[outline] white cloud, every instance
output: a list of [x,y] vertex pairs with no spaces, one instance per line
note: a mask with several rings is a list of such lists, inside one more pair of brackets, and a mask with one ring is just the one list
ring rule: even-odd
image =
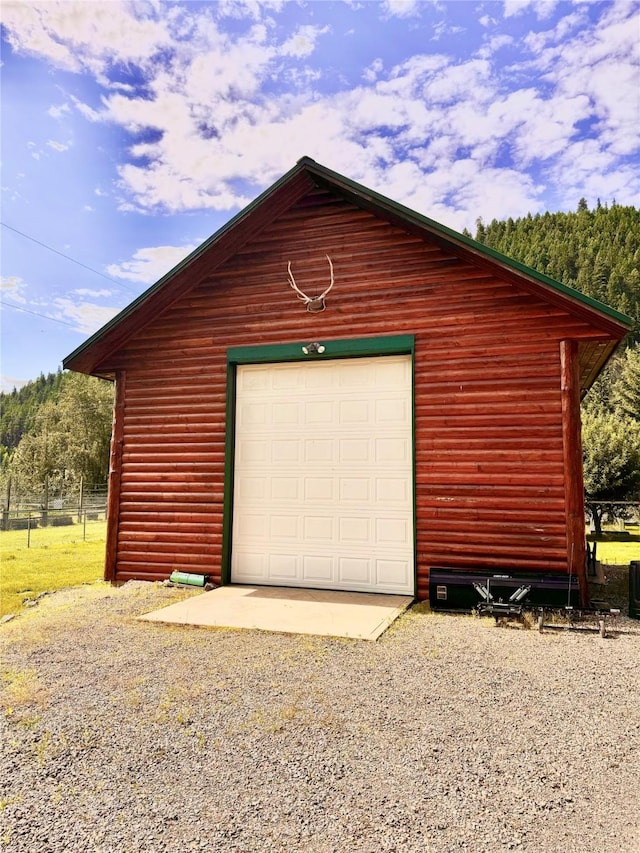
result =
[[118,264],[111,265],[106,269],[109,275],[134,281],[139,281],[147,284],[151,284],[158,280],[194,250],[198,245],[188,245],[183,247],[165,246],[143,248],[136,251],[131,260]]
[[[3,23],[7,31],[7,39],[15,51],[44,56],[58,67],[70,71],[90,70],[96,74],[104,74],[111,63],[125,63],[145,60],[161,48],[171,44],[171,35],[164,21],[154,19],[153,14],[145,17],[135,15],[135,5],[117,0],[102,4],[81,1],[56,3],[33,0],[28,3],[5,3],[3,7]],[[147,13],[153,8],[147,5]]]
[[512,36],[505,34],[499,34],[488,39],[478,52],[478,57],[482,59],[492,59],[498,51],[507,46],[513,45],[514,41]]
[[485,60],[474,59],[457,65],[452,64],[445,68],[431,81],[426,85],[424,93],[429,101],[444,104],[468,99],[471,92],[475,91],[475,99],[479,102],[485,101],[493,96],[494,85],[491,80],[491,65]]
[[448,25],[445,20],[435,26],[432,41],[437,41],[447,36],[457,35],[458,34],[464,32],[464,28],[459,26]]
[[77,110],[88,120],[93,122],[97,122],[106,119],[106,111],[95,110],[87,104],[72,96],[72,101]]
[[551,44],[558,44],[565,41],[582,27],[586,26],[587,20],[587,13],[585,8],[576,12],[561,18],[553,30],[541,32],[529,32],[523,41],[532,54],[540,54],[544,48]]
[[101,289],[97,290],[84,288],[79,288],[74,290],[73,289],[73,293],[81,296],[86,296],[94,298],[107,297],[113,295],[113,291],[106,289]]
[[219,17],[243,18],[248,17],[255,20],[259,20],[265,11],[279,12],[285,4],[285,0],[218,0],[216,10]]
[[64,103],[58,106],[52,105],[47,112],[50,117],[54,118],[60,118],[64,115],[70,112],[70,108],[68,103]]
[[[631,190],[639,185],[624,162],[638,147],[637,130],[640,108],[636,69],[638,42],[629,6],[605,5],[594,23],[582,5],[563,7],[548,31],[540,24],[516,46],[514,36],[491,28],[476,53],[457,60],[443,52],[416,54],[388,70],[379,58],[363,70],[359,87],[343,86],[323,95],[321,77],[328,69],[312,61],[327,27],[301,26],[292,34],[275,25],[268,15],[280,4],[222,2],[181,6],[109,4],[109,39],[132,23],[140,42],[134,46],[129,35],[109,50],[106,36],[95,33],[84,5],[66,4],[69,16],[46,11],[48,4],[33,3],[33,12],[15,16],[7,25],[15,42],[65,68],[69,62],[45,37],[67,48],[79,68],[88,69],[105,89],[100,108],[72,98],[75,109],[89,121],[109,122],[133,136],[126,155],[117,165],[120,210],[235,210],[306,155],[450,224],[472,225],[478,215],[497,215],[501,193],[512,216],[539,209],[545,189],[561,198],[580,184],[616,186],[631,177]],[[157,258],[140,254],[113,268],[113,274],[148,282],[156,280],[174,261],[156,265]],[[554,0],[506,0],[505,16],[533,13],[541,20],[559,7]],[[110,64],[130,62],[145,83],[143,94],[107,76]],[[418,3],[389,0],[378,8],[385,16],[408,17],[420,11]],[[599,182],[583,168],[555,169],[569,151],[601,169]],[[591,148],[577,145],[590,126],[599,139]],[[509,69],[500,66],[505,47],[514,58]],[[220,20],[232,17],[238,21],[225,31]],[[496,27],[496,21],[485,14],[481,26]],[[527,169],[541,176],[535,182],[526,176]]]
[[68,150],[70,146],[70,143],[65,144],[54,140],[48,140],[46,145],[56,151],[61,152]]
[[15,303],[26,304],[27,300],[23,294],[27,286],[25,282],[20,278],[16,276],[2,276],[0,279],[0,294],[10,297]]
[[76,331],[86,335],[91,334],[100,328],[117,314],[120,309],[118,308],[104,306],[89,302],[72,300],[67,298],[56,298],[53,303],[54,317],[68,323],[72,323]]
[[11,393],[14,389],[18,390],[32,380],[28,379],[12,377],[5,374],[0,374],[0,391],[4,393]]
[[[610,175],[619,170],[617,164],[618,158],[627,157],[638,151],[638,126],[640,122],[640,76],[638,72],[640,16],[636,13],[629,14],[630,7],[625,4],[614,4],[605,11],[597,26],[579,29],[572,38],[566,38],[562,20],[555,29],[544,36],[545,47],[536,58],[535,67],[544,73],[545,83],[553,85],[554,95],[548,102],[558,115],[569,103],[581,104],[581,114],[574,114],[574,122],[581,120],[591,122],[597,135],[600,167],[605,165]],[[640,184],[636,173],[629,188],[632,193],[640,191]],[[621,173],[628,174],[627,168],[622,167]],[[575,139],[566,142],[576,143]]]
[[319,36],[325,34],[329,31],[328,27],[319,27],[307,25],[299,27],[295,34],[282,45],[279,51],[280,55],[285,56],[292,56],[296,58],[301,58],[306,57],[313,53],[316,41]]
[[362,75],[363,79],[370,83],[374,83],[377,79],[384,66],[382,59],[378,58],[373,61],[369,67],[365,68]]
[[382,5],[383,12],[388,16],[404,18],[416,16],[420,10],[420,4],[421,0],[383,0]]
[[504,0],[504,15],[506,18],[518,15],[528,10],[532,10],[540,20],[550,17],[553,13],[560,0]]
[[581,197],[585,197],[593,204],[598,197],[605,201],[616,199],[617,203],[637,206],[640,189],[637,171],[632,165],[624,166],[616,165],[615,159],[610,152],[602,149],[595,140],[580,140],[569,145],[551,167],[551,177],[563,185],[564,207],[573,210]]

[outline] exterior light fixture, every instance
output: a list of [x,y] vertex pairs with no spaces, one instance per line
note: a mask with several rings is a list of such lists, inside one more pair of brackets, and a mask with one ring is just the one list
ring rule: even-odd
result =
[[302,347],[302,350],[305,355],[312,355],[321,354],[325,352],[325,346],[317,342],[313,342]]

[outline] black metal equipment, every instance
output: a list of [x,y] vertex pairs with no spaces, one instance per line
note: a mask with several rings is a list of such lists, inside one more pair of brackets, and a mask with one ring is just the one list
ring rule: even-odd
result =
[[[543,628],[554,629],[562,626],[553,621],[553,616],[561,616],[565,625],[570,628],[595,618],[601,638],[606,636],[607,622],[620,614],[620,610],[611,608],[603,602],[592,601],[591,606],[585,609],[580,606],[578,578],[574,576],[558,574],[535,575],[516,572],[509,574],[491,574],[479,571],[432,568],[430,572],[430,605],[433,610],[474,610],[480,614],[492,616],[497,622],[521,617],[524,610],[537,612],[538,631],[542,632]],[[630,578],[630,616],[635,605],[640,619],[640,562],[636,562],[635,574],[632,562]],[[548,616],[552,621],[545,621]]]
[[640,619],[640,561],[631,561],[629,569],[629,615],[631,618]]
[[484,570],[463,570],[438,567],[430,569],[429,597],[432,610],[475,610],[495,616],[516,616],[521,614],[523,609],[580,607],[578,577],[561,574],[538,574],[514,572],[500,574]]

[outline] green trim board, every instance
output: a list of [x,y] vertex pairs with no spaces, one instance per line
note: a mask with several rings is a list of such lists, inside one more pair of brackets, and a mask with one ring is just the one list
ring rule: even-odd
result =
[[221,565],[221,584],[230,584],[231,551],[232,533],[234,484],[235,476],[236,397],[236,364],[229,361],[227,367],[225,438],[224,480],[223,497],[223,531]]
[[[236,347],[227,349],[227,387],[223,511],[223,533],[221,567],[221,581],[222,585],[231,583],[231,568],[235,466],[236,412],[236,381],[238,365],[257,364],[273,364],[289,362],[308,362],[391,355],[411,355],[412,391],[411,409],[412,427],[413,558],[414,595],[417,591],[417,549],[415,422],[415,335],[410,335],[365,338]],[[302,347],[308,347],[310,343],[319,343],[325,348],[322,353],[305,353]]]
[[[227,364],[275,363],[289,361],[325,360],[329,359],[383,355],[396,355],[413,353],[415,338],[412,334],[400,336],[386,336],[369,338],[308,341],[274,345],[265,345],[229,348],[227,352]],[[325,349],[321,352],[304,353],[303,347],[309,348],[309,344],[318,344]]]

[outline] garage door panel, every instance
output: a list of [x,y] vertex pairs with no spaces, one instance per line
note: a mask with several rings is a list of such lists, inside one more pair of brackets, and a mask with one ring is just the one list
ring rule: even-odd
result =
[[266,496],[266,480],[262,477],[238,476],[236,480],[236,488],[241,499],[244,505],[250,502],[263,502]]
[[372,498],[371,480],[369,478],[355,477],[341,477],[339,480],[339,492],[341,504],[354,502],[358,505],[369,504]]
[[413,533],[413,479],[411,403],[411,358],[395,356],[285,365],[238,366],[234,505],[231,570],[234,582],[292,585],[326,588],[405,593],[414,592]]
[[282,540],[299,540],[301,532],[301,519],[296,515],[272,514],[270,517],[269,529],[270,539],[273,543]]
[[380,502],[384,501],[390,506],[397,507],[401,505],[409,507],[412,499],[412,495],[409,483],[404,478],[392,477],[375,477],[375,492],[376,500]]
[[376,560],[376,582],[378,586],[390,589],[405,585],[410,582],[409,569],[406,561],[386,559]]
[[266,440],[257,441],[249,439],[243,439],[238,444],[236,450],[236,458],[237,462],[255,466],[256,463],[267,463],[270,455],[270,447]]
[[302,579],[316,586],[333,585],[335,581],[334,576],[334,561],[333,557],[326,555],[307,555],[303,559]]
[[375,382],[375,372],[372,368],[370,359],[346,360],[334,363],[336,372],[338,387],[351,389],[354,388],[366,388],[371,387]]
[[244,548],[239,550],[233,555],[232,566],[232,573],[241,569],[242,575],[246,578],[246,582],[255,582],[264,583],[268,581],[267,562],[265,555],[261,553]]
[[376,463],[396,465],[399,463],[408,463],[411,458],[411,442],[409,438],[393,436],[384,438],[376,438],[375,445],[374,456]]
[[304,499],[308,501],[323,502],[328,502],[332,504],[335,500],[337,484],[334,478],[323,477],[307,478],[303,480]]
[[339,459],[341,463],[349,464],[350,463],[360,463],[367,462],[370,458],[371,454],[370,445],[371,441],[369,437],[364,438],[360,437],[355,437],[351,438],[339,439]]
[[407,401],[403,398],[389,396],[375,400],[375,414],[376,422],[384,425],[394,424],[400,427],[409,425],[411,422],[411,409]]
[[375,524],[376,544],[389,544],[402,546],[406,542],[408,534],[408,528],[407,521],[403,519],[377,518]]
[[[328,388],[335,388],[338,384],[338,377],[335,368],[335,362],[322,362],[313,365],[313,371],[306,374],[304,387],[311,393],[314,389],[318,389],[320,393],[324,394]],[[305,363],[304,367],[310,366]]]
[[296,425],[300,423],[300,407],[298,403],[273,403],[272,418],[274,424],[279,425]]
[[300,447],[298,442],[285,439],[272,439],[271,446],[271,458],[274,463],[286,463],[299,462],[301,458]]
[[305,386],[304,365],[278,365],[279,369],[275,372],[269,371],[269,375],[271,387],[275,390],[291,390]]
[[370,560],[360,558],[348,557],[340,557],[338,563],[338,578],[340,583],[347,585],[359,585],[368,583],[371,576],[371,569]]
[[340,423],[344,425],[353,424],[364,424],[369,422],[370,418],[370,406],[368,400],[349,400],[345,401],[341,401],[339,405],[339,417]]
[[268,534],[268,518],[264,513],[244,511],[238,514],[237,525],[239,537],[244,540],[251,541],[249,540],[263,541]]
[[284,581],[295,581],[299,573],[299,557],[294,554],[285,554],[279,553],[270,555],[268,561],[268,577]]
[[334,410],[335,406],[333,401],[320,400],[313,400],[302,404],[304,423],[309,425],[320,424],[331,424],[334,418]]
[[303,528],[304,540],[308,543],[312,542],[333,543],[335,540],[335,519],[331,514],[324,515],[309,515],[304,517]]
[[327,463],[335,463],[337,458],[335,441],[329,438],[313,438],[304,440],[304,459],[306,463],[322,463],[323,465]]
[[296,501],[300,500],[300,490],[301,484],[298,477],[289,476],[287,477],[273,477],[270,482],[270,497],[274,500],[280,500],[285,501],[287,500]]

